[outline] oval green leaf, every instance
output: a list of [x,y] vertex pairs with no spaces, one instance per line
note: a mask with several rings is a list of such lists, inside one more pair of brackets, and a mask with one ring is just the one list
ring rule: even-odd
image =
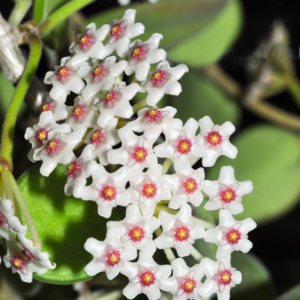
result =
[[[161,0],[154,5],[149,3],[131,5],[130,8],[137,9],[136,22],[142,22],[145,26],[145,33],[140,37],[144,40],[148,39],[153,33],[161,33],[164,37],[160,44],[160,47],[166,49],[168,51],[177,47],[181,47],[187,41],[189,44],[192,37],[199,38],[199,34],[206,31],[228,4],[228,0],[217,0],[213,1],[201,0]],[[119,8],[107,11],[98,15],[93,16],[87,20],[86,25],[94,21],[98,28],[104,24],[108,24],[115,18],[121,19],[128,7],[121,7]],[[185,53],[186,56],[190,55],[189,48]],[[230,31],[232,26],[230,25]]]
[[300,285],[297,285],[297,286],[291,289],[287,292],[283,294],[277,298],[275,299],[278,300],[299,300],[300,298]]
[[300,148],[299,137],[295,134],[289,131],[272,126],[264,125],[260,125],[244,131],[236,138],[231,141],[238,149],[238,154],[235,161],[223,156],[219,158],[215,166],[207,170],[206,179],[211,180],[217,180],[220,170],[222,166],[230,165],[234,167],[237,181],[252,180],[254,188],[253,193],[243,196],[244,212],[234,217],[238,219],[243,219],[247,217],[253,218],[256,222],[261,223],[271,220],[280,216],[285,213],[295,205],[299,198],[300,190]]
[[202,76],[192,71],[187,72],[180,81],[182,88],[182,93],[178,96],[174,96],[170,97],[169,104],[178,110],[176,117],[182,119],[184,123],[191,117],[197,120],[207,115],[211,117],[214,123],[219,124],[229,121],[236,125],[238,122],[241,115],[239,106],[218,86],[211,81]]
[[[37,164],[24,173],[18,181],[20,189],[34,221],[36,227],[42,242],[42,251],[47,251],[50,256],[50,260],[56,263],[56,269],[47,271],[44,275],[35,274],[34,277],[39,280],[52,283],[67,284],[91,278],[85,273],[84,268],[92,259],[91,254],[85,251],[83,245],[89,237],[93,237],[99,240],[104,240],[106,233],[106,223],[108,220],[98,216],[96,203],[65,196],[64,191],[64,187],[66,180],[65,172],[67,167],[62,165],[58,166],[54,172],[47,178],[42,176],[39,171],[40,165]],[[120,211],[114,209],[113,217],[110,220],[120,219]]]
[[237,300],[241,299],[246,300],[270,300],[274,299],[275,293],[275,289],[269,272],[260,260],[251,254],[244,254],[236,252],[232,254],[232,258],[231,262],[232,266],[242,273],[242,283],[231,289],[231,300]]
[[233,1],[229,1],[225,8],[202,30],[188,39],[184,41],[179,45],[171,50],[168,54],[170,59],[177,62],[181,62],[195,66],[202,66],[214,63],[222,57],[235,40],[240,32],[242,20],[242,16],[240,4],[237,0]]

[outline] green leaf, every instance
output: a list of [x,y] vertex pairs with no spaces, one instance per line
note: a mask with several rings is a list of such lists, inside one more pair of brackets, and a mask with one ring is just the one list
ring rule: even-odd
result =
[[192,71],[190,71],[179,81],[182,85],[182,93],[178,96],[174,96],[170,97],[169,105],[175,107],[178,111],[175,117],[182,119],[184,123],[191,117],[197,120],[207,115],[211,117],[214,123],[219,124],[229,121],[236,125],[238,123],[241,113],[239,107],[227,94],[223,92],[221,88],[209,80],[204,77],[199,75]]
[[[92,259],[92,256],[84,250],[83,245],[89,237],[93,237],[99,240],[104,240],[106,233],[106,223],[108,220],[99,216],[97,212],[97,203],[90,201],[85,201],[71,197],[66,197],[64,193],[64,187],[66,180],[65,172],[67,167],[62,165],[58,166],[54,172],[47,178],[42,176],[39,171],[40,165],[38,163],[21,176],[18,182],[20,189],[34,221],[36,227],[42,242],[42,251],[47,251],[50,256],[50,260],[58,264],[54,270],[48,270],[45,274],[41,275],[35,274],[36,279],[47,282],[66,284],[86,280],[90,278],[83,269]],[[112,219],[119,219],[120,214],[118,210],[114,209]]]
[[[212,55],[207,52],[212,52],[214,59],[225,51],[236,35],[240,19],[239,10],[237,2],[231,4],[232,1],[222,0],[209,1],[205,0],[161,0],[155,4],[139,4],[131,5],[131,8],[137,9],[136,22],[142,22],[145,26],[145,33],[140,38],[144,40],[148,39],[153,33],[161,33],[164,37],[159,46],[168,51],[173,49],[171,57],[177,60],[180,55],[180,61],[180,62],[193,61],[186,57],[193,56],[199,51],[199,44],[193,45],[192,54],[190,43],[194,38],[198,41],[207,43],[208,47],[217,45],[220,49],[208,49],[202,44],[201,55],[207,54],[209,59],[201,58],[201,62],[207,63],[211,61]],[[91,17],[87,20],[86,25],[94,21],[99,28],[104,24],[108,24],[115,18],[121,19],[126,9],[125,7],[120,7]],[[208,35],[213,34],[214,38],[220,39],[220,44],[216,42],[212,43]],[[186,51],[180,50],[185,47],[185,43],[187,43]],[[204,39],[199,39],[202,33],[204,34]],[[181,58],[182,52],[184,52],[184,59]],[[222,29],[219,37],[217,32]],[[222,36],[225,34],[228,35],[228,38]],[[229,23],[224,26],[224,21]],[[227,31],[223,26],[228,27]],[[219,22],[219,15],[221,18]]]
[[239,299],[248,300],[270,300],[274,299],[275,293],[274,286],[271,279],[269,271],[267,269],[260,260],[250,253],[246,255],[241,253],[236,252],[232,254],[232,260],[231,262],[232,266],[242,273],[242,283],[231,289],[231,300],[241,300]]
[[298,285],[296,286],[287,292],[275,299],[278,300],[299,300],[300,298],[300,285]]
[[232,44],[234,42],[240,31],[242,18],[240,3],[236,0],[234,1],[229,1],[228,3],[221,13],[217,15],[217,17],[212,20],[210,24],[189,39],[183,42],[168,53],[170,59],[177,62],[181,62],[195,66],[201,66],[211,64],[219,60]]
[[241,219],[249,217],[260,223],[268,221],[278,217],[285,213],[295,205],[299,199],[300,189],[300,150],[299,137],[295,134],[286,130],[278,128],[274,126],[260,125],[244,131],[236,138],[231,141],[239,150],[236,160],[232,160],[224,156],[219,158],[215,166],[207,170],[206,179],[213,180],[217,180],[220,170],[222,166],[230,165],[234,167],[237,181],[251,180],[255,189],[252,193],[243,197],[244,212],[235,217]]
[[1,88],[0,91],[0,111],[1,115],[5,115],[4,114],[7,110],[15,89],[11,82],[5,78],[4,73],[1,69],[0,72],[0,86],[6,88]]

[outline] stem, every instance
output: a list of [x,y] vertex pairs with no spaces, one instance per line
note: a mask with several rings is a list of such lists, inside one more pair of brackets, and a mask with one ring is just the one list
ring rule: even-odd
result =
[[[170,263],[174,260],[176,259],[176,258],[171,248],[166,248],[164,249],[163,249],[167,258],[168,259]],[[162,232],[161,228],[159,228],[155,230],[155,232],[156,236],[160,236],[162,233]]]
[[7,173],[13,193],[15,197],[16,202],[17,202],[19,207],[23,214],[31,236],[33,243],[40,248],[41,248],[41,242],[37,231],[30,213],[18,186],[13,175],[9,172],[6,170],[3,171]]
[[161,210],[165,211],[173,215],[177,213],[179,211],[171,209],[169,207],[162,205],[157,205],[155,209],[155,213],[158,217],[158,215]]
[[167,158],[164,162],[162,166],[163,168],[162,174],[164,174],[162,175],[166,174],[173,163],[173,161],[171,159]]
[[131,82],[132,83],[130,84],[135,83],[139,84],[140,83],[136,78],[135,76]]
[[195,249],[197,248],[193,248],[195,247],[191,245],[191,256],[193,256],[196,261],[200,262],[203,256],[198,252],[199,251]]
[[195,224],[201,225],[206,229],[208,229],[216,227],[215,225],[211,223],[206,221],[193,216],[192,215],[192,219]]
[[13,10],[9,18],[8,22],[13,24],[15,25],[19,25],[25,16],[32,4],[32,0],[17,0]]
[[0,152],[0,159],[4,160],[9,166],[12,171],[13,138],[14,130],[18,112],[22,102],[25,96],[38,65],[40,59],[42,48],[41,42],[37,36],[32,35],[30,38],[30,51],[29,58],[23,73],[14,93],[13,97],[10,103],[5,119],[3,126],[1,143]]
[[300,87],[299,83],[295,77],[289,76],[286,80],[287,86],[290,93],[293,97],[299,107],[300,107]]
[[35,0],[33,10],[33,20],[35,24],[39,24],[42,20],[44,16],[43,11],[44,13],[44,7],[45,1],[43,0]]
[[134,113],[135,113],[141,109],[147,106],[146,102],[146,98],[144,98],[144,99],[140,101],[133,106],[133,109]]
[[119,299],[122,295],[122,291],[120,290],[115,290],[117,291],[113,291],[109,293],[103,295],[98,298],[95,298],[95,300],[112,300]]
[[41,37],[49,32],[60,23],[66,19],[71,15],[87,5],[91,3],[96,0],[72,0],[74,1],[70,1],[63,6],[57,10],[38,26],[38,27],[40,35]]

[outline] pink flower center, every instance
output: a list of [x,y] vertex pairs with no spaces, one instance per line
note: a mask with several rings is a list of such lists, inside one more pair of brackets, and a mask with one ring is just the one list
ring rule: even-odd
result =
[[25,258],[31,261],[35,259],[33,255],[28,249],[24,248],[22,250],[22,255],[23,253],[24,257],[27,257]]
[[6,225],[8,221],[6,217],[0,212],[0,224],[1,226]]
[[135,242],[139,242],[144,238],[145,234],[144,229],[137,225],[135,226],[129,230],[128,234],[131,240]]
[[239,231],[235,229],[232,229],[227,232],[226,231],[225,237],[228,243],[230,244],[234,244],[239,243],[237,242],[241,239],[241,235]]
[[118,102],[122,97],[122,94],[116,91],[117,90],[113,90],[109,92],[105,95],[105,97],[103,101],[104,105],[108,108],[113,108]]
[[79,46],[84,52],[88,51],[95,42],[95,37],[93,35],[89,34],[84,34],[86,35],[83,35],[80,39],[78,44]]
[[215,147],[219,145],[222,141],[222,136],[216,131],[211,131],[213,132],[208,133],[206,137],[206,141],[210,146]]
[[131,154],[131,157],[136,161],[134,162],[141,163],[145,161],[148,154],[147,149],[143,148],[145,147],[138,146],[136,147],[135,147]]
[[73,109],[72,114],[72,118],[76,121],[80,123],[84,122],[84,121],[86,117],[90,111],[90,107],[85,105],[79,104]]
[[35,138],[37,142],[41,143],[45,140],[47,139],[48,134],[48,130],[45,129],[45,128],[41,128],[38,130],[37,131]]
[[19,270],[20,270],[24,269],[26,264],[24,260],[23,258],[22,260],[22,258],[18,256],[14,256],[13,258],[12,256],[11,262],[13,267]]
[[176,144],[176,150],[181,154],[187,154],[191,151],[192,143],[189,139],[185,138],[181,138],[183,139],[179,139]]
[[53,158],[58,155],[61,150],[65,147],[64,143],[63,143],[58,139],[53,139],[52,141],[48,142],[46,147],[46,151],[49,156]]
[[198,185],[195,179],[191,178],[189,178],[184,181],[183,182],[182,186],[186,193],[190,194],[195,192],[197,189]]
[[81,164],[77,161],[75,161],[71,163],[68,168],[67,173],[68,177],[74,179],[78,177],[79,175],[80,177],[81,172],[82,164]]
[[142,192],[143,196],[145,196],[147,198],[152,198],[156,195],[157,191],[157,188],[155,184],[153,183],[145,183],[142,187]]
[[152,109],[145,112],[144,117],[142,122],[145,123],[153,123],[158,124],[162,122],[162,117],[163,119],[162,112],[157,109]]
[[119,252],[120,251],[114,250],[112,250],[108,252],[107,253],[105,258],[107,265],[112,267],[116,265],[120,262],[120,256],[121,256]]
[[175,229],[174,234],[174,236],[177,241],[184,241],[188,239],[190,235],[190,231],[189,230],[186,226],[179,226]]
[[66,66],[59,68],[57,71],[56,76],[59,81],[63,83],[66,83],[70,78],[72,73],[70,68],[67,66]]
[[190,278],[187,278],[181,283],[180,288],[181,289],[186,293],[188,294],[193,292],[196,286],[196,284],[195,280],[194,280]]
[[96,67],[91,75],[93,79],[94,84],[95,83],[99,83],[102,80],[109,75],[110,72],[106,66],[102,65],[97,67]]
[[170,79],[171,75],[171,74],[163,70],[161,70],[154,73],[151,78],[151,82],[153,86],[160,88]]
[[110,201],[114,199],[115,199],[115,198],[117,194],[116,188],[114,186],[110,185],[104,185],[100,192],[100,196],[105,200]]
[[148,287],[155,283],[156,277],[155,279],[155,274],[151,271],[149,270],[148,270],[141,272],[141,274],[139,276],[140,282],[142,286],[146,286]]
[[45,111],[51,111],[53,112],[55,110],[56,104],[54,101],[46,101],[42,108],[43,113]]
[[218,281],[220,285],[227,285],[231,283],[232,279],[232,275],[230,271],[228,270],[224,270],[220,272],[219,271],[218,277]]
[[236,195],[235,191],[231,188],[226,188],[222,190],[219,195],[220,195],[221,200],[226,203],[229,203],[235,200],[236,196]]
[[127,27],[126,25],[126,21],[125,23],[124,21],[120,23],[115,25],[112,29],[110,33],[111,37],[115,40],[119,40],[121,38],[125,35],[126,27]]
[[90,139],[91,143],[95,146],[95,148],[101,147],[100,146],[105,144],[107,141],[107,137],[105,131],[102,129],[98,129],[100,130],[95,130],[93,134]]
[[148,51],[141,45],[140,45],[135,48],[135,49],[132,53],[132,57],[133,61],[138,62],[136,61],[140,62],[145,60],[146,56]]

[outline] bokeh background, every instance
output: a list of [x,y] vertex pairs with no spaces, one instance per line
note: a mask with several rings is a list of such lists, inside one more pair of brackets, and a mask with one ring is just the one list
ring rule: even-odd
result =
[[[230,0],[158,0],[157,4],[133,0],[132,5],[137,11],[137,20],[146,25],[145,41],[153,32],[163,33],[164,37],[161,45],[168,51],[168,58],[174,65],[183,62],[189,66],[190,72],[181,79],[183,91],[179,97],[166,97],[161,101],[160,106],[171,105],[178,109],[178,116],[185,121],[190,117],[197,119],[209,114],[214,122],[220,124],[229,119],[238,128],[232,139],[240,151],[235,161],[221,157],[215,166],[206,170],[206,178],[216,181],[221,165],[231,165],[235,168],[237,181],[253,180],[254,192],[244,198],[245,211],[238,218],[252,217],[258,224],[258,228],[249,234],[254,246],[250,255],[234,255],[232,264],[243,273],[243,284],[233,289],[232,299],[281,300],[300,300],[300,294],[294,291],[290,294],[280,296],[299,284],[300,276],[300,244],[299,240],[300,222],[300,157],[299,70],[300,23],[299,19],[300,3],[292,0]],[[89,22],[96,22],[98,27],[116,17],[120,18],[126,8],[120,7],[116,1],[104,0],[94,2],[58,26],[51,34],[44,37],[44,52],[36,77],[42,80],[46,71],[53,69],[61,57],[68,55],[68,46]],[[27,285],[19,282],[18,276],[12,276],[9,270],[5,270],[2,263],[0,274],[0,300],[5,299],[12,289],[24,299],[79,299],[72,286],[51,286],[37,282]],[[23,138],[25,129],[36,122],[36,115],[24,105],[16,125],[15,176],[20,176],[30,165],[27,159],[29,145]],[[0,71],[0,118],[1,122],[14,89]],[[7,19],[14,5],[13,1],[1,0],[0,13]],[[62,0],[47,1],[48,14],[67,1]],[[201,215],[213,221],[217,219],[217,214]],[[28,45],[21,45],[24,56],[28,55]],[[89,291],[97,290],[99,285],[89,285]],[[30,10],[26,18],[30,20]],[[195,213],[203,214],[202,210]]]

